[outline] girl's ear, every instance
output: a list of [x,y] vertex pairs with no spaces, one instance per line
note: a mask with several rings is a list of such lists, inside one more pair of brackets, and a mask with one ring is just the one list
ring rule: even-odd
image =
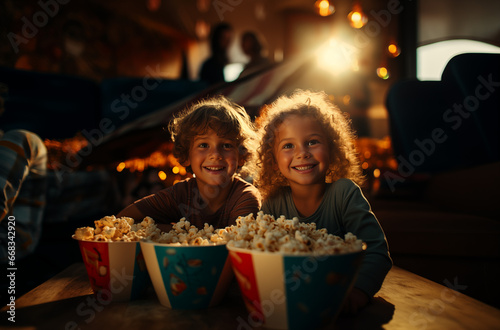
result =
[[272,167],[274,169],[272,170],[278,171],[279,169],[278,164],[276,163],[274,163]]
[[188,158],[186,161],[181,164],[183,167],[186,167],[190,166],[190,162]]

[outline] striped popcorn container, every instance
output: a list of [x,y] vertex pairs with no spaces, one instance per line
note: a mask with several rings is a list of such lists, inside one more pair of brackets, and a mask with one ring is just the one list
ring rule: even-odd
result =
[[262,326],[274,329],[308,329],[333,324],[340,311],[344,300],[354,283],[362,260],[364,256],[364,249],[358,252],[332,255],[313,256],[292,254],[290,255],[237,248],[228,243],[228,248],[233,270],[238,282],[249,316],[244,320],[246,328],[254,328]]
[[228,251],[225,244],[217,245],[179,245],[156,243],[148,241],[141,241],[141,245],[150,277],[158,299],[163,306],[173,309],[191,310],[198,309],[203,309],[218,305],[224,297],[233,278],[232,268],[228,256]]
[[96,297],[99,302],[123,301],[127,301],[139,298],[151,284],[139,242],[107,242],[85,241],[79,240],[79,245],[82,256],[92,288]]

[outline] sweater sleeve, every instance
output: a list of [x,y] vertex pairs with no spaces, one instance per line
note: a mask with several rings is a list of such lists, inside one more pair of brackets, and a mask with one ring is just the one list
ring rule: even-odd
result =
[[341,208],[342,212],[342,220],[345,232],[351,232],[367,244],[367,249],[355,286],[365,292],[371,297],[380,289],[385,278],[392,266],[392,260],[389,255],[388,244],[384,233],[368,202],[364,196],[359,186],[349,180],[342,180],[337,183],[348,186],[341,190],[343,195],[341,200],[343,204]]

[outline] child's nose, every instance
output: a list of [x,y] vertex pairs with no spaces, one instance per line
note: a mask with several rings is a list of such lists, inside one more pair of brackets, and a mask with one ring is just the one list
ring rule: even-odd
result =
[[297,158],[306,158],[306,159],[310,157],[311,155],[308,149],[304,147],[297,149]]
[[209,156],[212,159],[221,159],[222,157],[221,151],[217,148],[213,149]]

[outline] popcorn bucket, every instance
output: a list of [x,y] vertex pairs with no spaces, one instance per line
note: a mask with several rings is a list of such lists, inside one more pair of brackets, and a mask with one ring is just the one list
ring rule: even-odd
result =
[[238,282],[249,314],[246,320],[250,328],[262,326],[277,329],[308,329],[332,324],[340,311],[345,298],[355,282],[364,254],[364,250],[345,254],[325,255],[284,254],[237,248],[228,243],[228,247],[233,270]]
[[140,241],[141,247],[143,251],[147,268],[151,277],[152,283],[161,305],[174,309],[202,309],[218,305],[226,293],[233,276],[227,250],[225,244],[219,245],[186,246]]
[[79,246],[91,285],[95,295],[101,300],[106,301],[126,301],[137,299],[147,288],[151,284],[139,242],[107,242],[85,241],[79,240]]

